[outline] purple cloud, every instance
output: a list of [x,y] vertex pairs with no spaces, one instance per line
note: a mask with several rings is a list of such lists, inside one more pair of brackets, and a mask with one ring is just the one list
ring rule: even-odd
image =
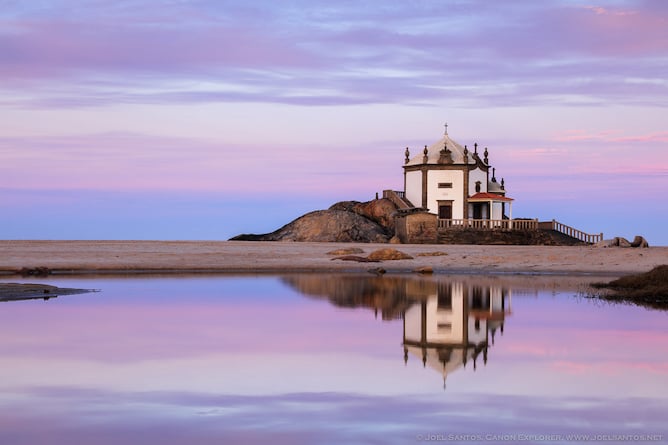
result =
[[[10,88],[35,87],[33,97],[5,101],[11,105],[62,107],[112,103],[267,102],[301,105],[339,105],[373,103],[401,103],[431,105],[447,100],[464,103],[499,104],[535,103],[565,95],[587,98],[591,102],[658,103],[656,98],[667,91],[662,73],[667,70],[665,11],[652,9],[654,4],[631,2],[626,6],[606,8],[568,3],[537,7],[535,2],[518,1],[498,7],[487,3],[425,3],[418,7],[398,5],[368,5],[367,9],[351,4],[296,4],[286,8],[267,3],[243,8],[205,2],[186,5],[173,4],[154,9],[149,2],[122,3],[117,7],[94,2],[66,22],[53,12],[38,14],[35,10],[4,19],[5,31],[0,33],[0,50],[3,55],[0,77]],[[233,85],[231,92],[187,87],[200,82]],[[74,79],[77,86],[66,90]]]

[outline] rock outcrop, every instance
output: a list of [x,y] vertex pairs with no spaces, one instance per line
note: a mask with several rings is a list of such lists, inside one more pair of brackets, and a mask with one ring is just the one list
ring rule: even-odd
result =
[[618,279],[605,283],[593,283],[592,286],[599,289],[607,289],[611,291],[593,295],[607,300],[618,301],[623,301],[644,306],[660,309],[668,309],[668,265],[660,265],[647,272],[643,273],[624,276]]
[[650,246],[647,241],[644,237],[640,236],[635,236],[633,241],[631,243],[626,239],[622,237],[616,237],[612,239],[607,240],[603,240],[595,244],[596,247],[624,247],[622,248],[635,247],[646,248]]
[[253,241],[289,241],[312,242],[347,242],[386,243],[394,234],[393,214],[397,209],[388,199],[380,199],[364,203],[352,201],[341,202],[334,205],[327,210],[321,210],[308,213],[302,216],[273,232],[265,234],[244,234],[235,236],[230,240]]
[[[310,242],[343,242],[408,244],[445,244],[552,245],[556,246],[577,245],[588,245],[583,241],[551,229],[527,230],[494,230],[471,228],[442,231],[438,229],[437,216],[424,212],[398,212],[397,206],[389,199],[382,198],[366,202],[350,201],[340,201],[326,210],[319,210],[305,214],[273,232],[264,234],[242,234],[229,239],[241,241],[287,241]],[[636,236],[632,243],[620,237],[598,243],[598,247],[649,247],[644,237]],[[355,255],[350,253],[341,255]]]
[[332,205],[328,210],[341,210],[353,212],[366,218],[380,225],[390,237],[394,235],[395,231],[395,224],[394,217],[397,207],[388,199],[377,199],[368,202],[344,201]]
[[63,295],[68,295],[93,292],[93,290],[70,288],[61,288],[49,285],[39,284],[0,283],[0,302],[37,299],[48,300]]

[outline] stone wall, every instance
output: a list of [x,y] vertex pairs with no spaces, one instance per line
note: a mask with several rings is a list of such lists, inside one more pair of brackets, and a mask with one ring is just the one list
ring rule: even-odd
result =
[[444,230],[439,233],[438,242],[444,244],[457,244],[490,245],[496,244],[505,245],[583,245],[587,243],[552,230],[492,230],[470,229],[455,229],[453,230]]
[[419,212],[415,213],[407,214],[397,216],[395,224],[396,235],[402,243],[411,244],[432,244],[438,242],[438,219],[436,215],[425,212]]

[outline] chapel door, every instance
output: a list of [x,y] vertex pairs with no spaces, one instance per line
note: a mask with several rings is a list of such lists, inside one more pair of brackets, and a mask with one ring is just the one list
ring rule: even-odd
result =
[[473,206],[473,219],[482,219],[482,209],[483,203],[474,203]]
[[440,204],[439,207],[439,219],[452,219],[452,205],[450,204]]

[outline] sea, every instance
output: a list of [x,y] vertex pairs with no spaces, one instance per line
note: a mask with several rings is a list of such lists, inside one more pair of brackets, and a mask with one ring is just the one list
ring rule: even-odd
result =
[[21,281],[95,290],[89,293],[0,303],[0,444],[277,444],[564,443],[668,443],[668,312],[592,298],[587,284],[600,279],[587,276],[441,275],[289,274],[285,275],[245,275],[45,277]]

